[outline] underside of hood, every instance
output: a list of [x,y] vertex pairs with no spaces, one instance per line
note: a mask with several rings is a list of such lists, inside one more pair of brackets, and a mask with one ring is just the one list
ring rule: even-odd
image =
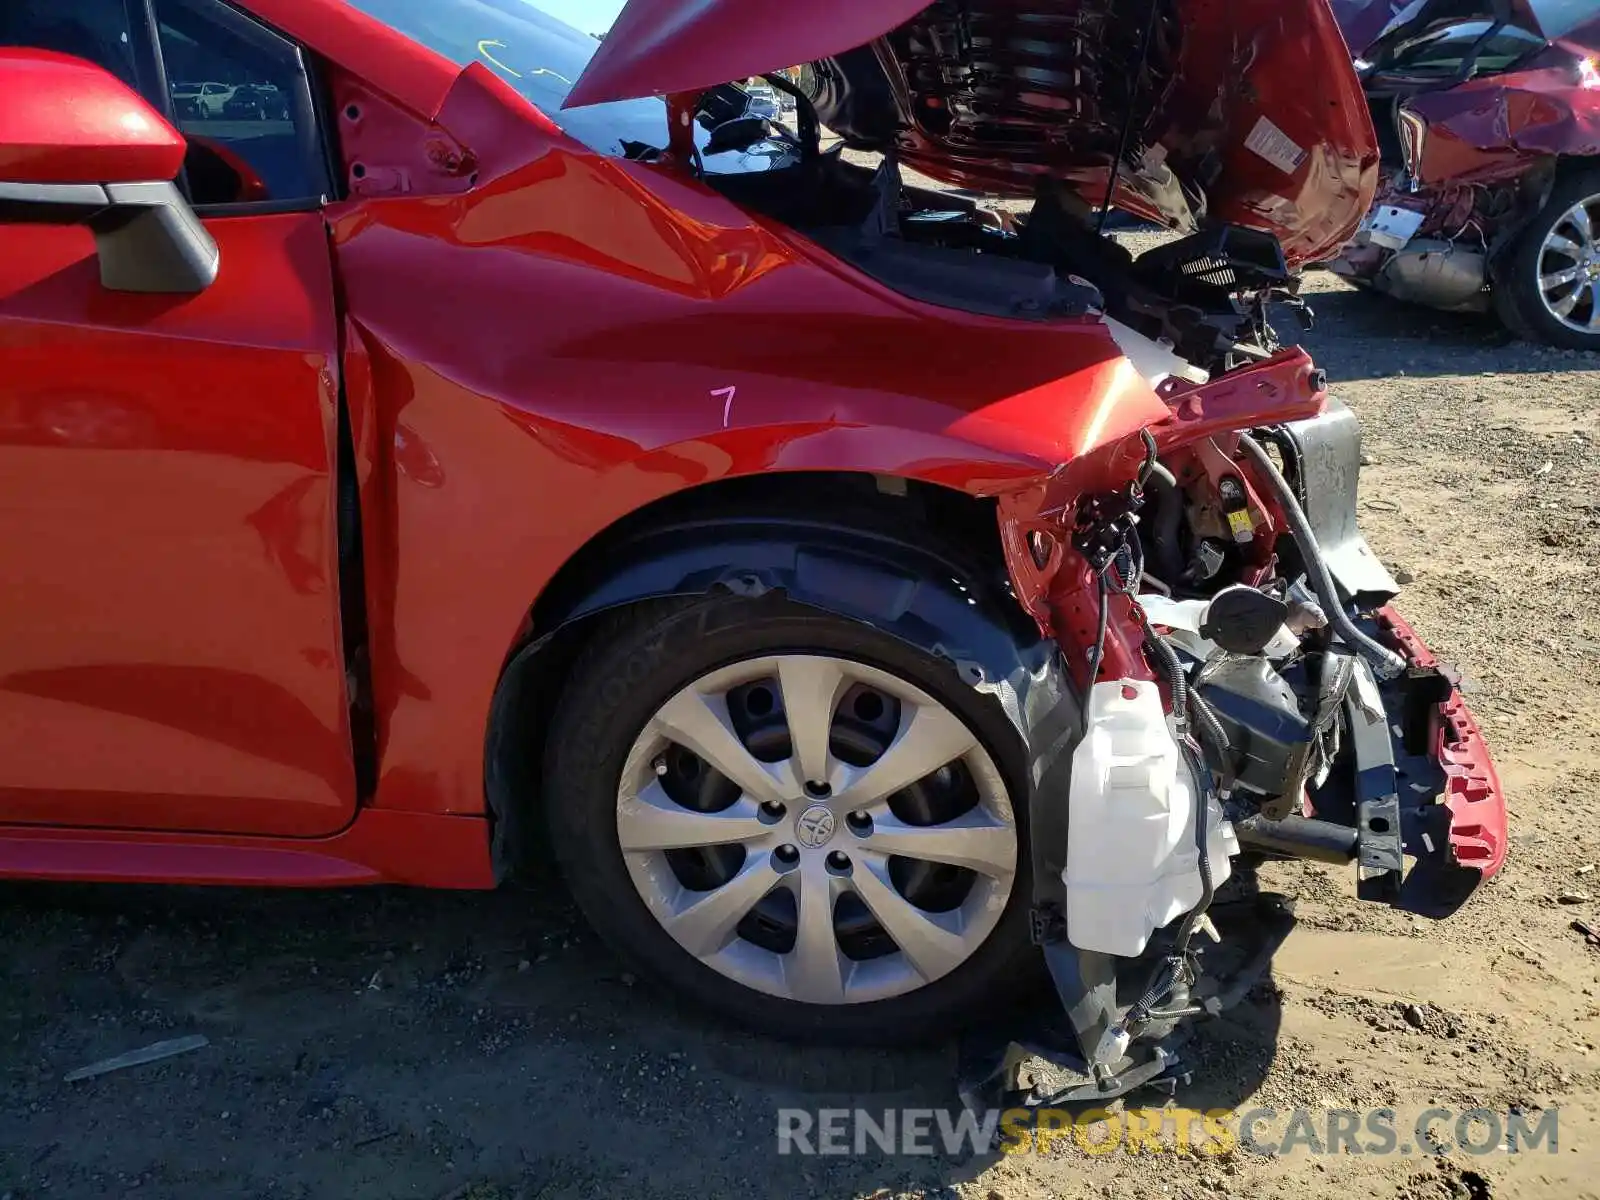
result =
[[1376,185],[1378,154],[1366,103],[1327,0],[991,0],[826,0],[776,7],[739,0],[630,0],[566,102],[568,107],[651,94],[692,93],[721,83],[796,65],[823,124],[856,148],[894,152],[904,164],[940,180],[996,194],[1030,195],[1046,177],[1065,181],[1090,205],[1102,204],[1119,152],[1115,206],[1182,229],[1217,220],[1274,233],[1291,263],[1330,256],[1351,234],[1369,205]]

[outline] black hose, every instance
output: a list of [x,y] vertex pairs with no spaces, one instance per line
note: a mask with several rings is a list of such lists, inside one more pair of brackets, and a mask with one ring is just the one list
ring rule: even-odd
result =
[[1340,599],[1308,520],[1291,488],[1263,448],[1251,436],[1240,434],[1240,445],[1260,469],[1279,496],[1305,563],[1308,579],[1331,624],[1340,636],[1370,662],[1379,679],[1391,679],[1406,669],[1406,660],[1368,636],[1356,627]]
[[1109,585],[1104,572],[1096,574],[1098,597],[1097,631],[1089,662],[1088,675],[1082,706],[1078,741],[1080,745],[1088,739],[1091,719],[1091,696],[1100,671],[1108,627],[1109,611]]
[[1209,737],[1209,748],[1221,758],[1231,746],[1231,741],[1211,705],[1197,692],[1190,692],[1189,699],[1192,713],[1197,727],[1201,733],[1203,742]]
[[1151,477],[1159,478],[1169,488],[1176,487],[1176,478],[1169,469],[1159,462],[1157,445],[1154,437],[1146,427],[1139,431],[1147,452],[1147,457],[1139,478],[1139,485],[1142,491]]
[[1171,473],[1157,462],[1157,469],[1151,472],[1151,485],[1147,501],[1153,509],[1151,521],[1152,537],[1150,552],[1154,575],[1169,585],[1181,576],[1183,568],[1179,542],[1179,534],[1183,516],[1183,498],[1171,478]]
[[1146,645],[1162,663],[1171,689],[1172,712],[1179,729],[1180,737],[1187,724],[1189,708],[1189,695],[1187,679],[1181,663],[1172,647],[1146,623]]
[[1163,959],[1149,987],[1131,1005],[1121,1023],[1123,1027],[1129,1029],[1145,1020],[1153,1006],[1171,992],[1174,982],[1175,958],[1169,957]]

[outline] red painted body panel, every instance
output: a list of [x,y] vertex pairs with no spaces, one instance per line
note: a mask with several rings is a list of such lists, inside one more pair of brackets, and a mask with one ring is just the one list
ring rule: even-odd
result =
[[250,0],[244,6],[263,21],[318,52],[338,67],[426,118],[435,115],[459,73],[459,68],[434,52],[341,0]]
[[80,59],[47,51],[0,48],[0,181],[57,184],[168,181],[176,177],[184,158],[184,140],[145,100],[113,76]]
[[500,81],[473,68],[441,108],[454,136],[488,176],[491,148],[524,147],[528,158],[451,201],[422,195],[354,200],[330,209],[338,271],[363,363],[350,377],[372,379],[374,434],[360,444],[373,456],[366,510],[374,675],[383,759],[376,804],[432,811],[482,811],[482,735],[497,674],[535,599],[570,556],[617,519],[683,488],[759,471],[816,469],[882,471],[988,494],[1034,481],[1057,464],[1113,443],[1167,413],[1098,322],[1029,323],[977,317],[908,300],[848,270],[790,232],[766,227],[720,196],[659,169],[595,154],[499,99]]
[[345,826],[355,809],[338,624],[331,481],[338,360],[332,282],[322,219],[314,212],[212,221],[223,259],[216,285],[193,298],[109,293],[101,287],[92,236],[82,227],[34,226],[0,255],[0,355],[7,372],[0,398],[0,560],[6,563],[4,623],[0,623],[0,821],[314,835]]
[[1553,155],[1600,156],[1600,88],[1580,85],[1573,64],[1576,57],[1600,52],[1600,23],[1585,28],[1580,42],[1561,42],[1521,70],[1475,79],[1446,90],[1415,96],[1405,106],[1427,124],[1420,174],[1422,183],[1434,185],[1466,181],[1481,175],[1502,177],[1527,171]]
[[[1477,722],[1458,689],[1453,686],[1449,695],[1438,707],[1433,732],[1432,752],[1442,766],[1446,782],[1442,801],[1451,811],[1451,850],[1454,860],[1462,866],[1477,869],[1485,880],[1498,873],[1508,852],[1508,816],[1502,786]],[[1411,627],[1391,606],[1378,612],[1378,622],[1390,632],[1413,667],[1435,668],[1441,665]]]
[[[1197,136],[1207,129],[1202,115],[1223,105],[1225,132],[1216,140],[1198,137],[1191,150],[1221,154],[1219,183],[1210,189],[1210,218],[1274,232],[1291,264],[1314,261],[1337,250],[1353,233],[1372,201],[1378,182],[1379,153],[1367,105],[1332,12],[1322,0],[1287,6],[1275,0],[1188,0],[1189,39],[1172,108],[1182,119],[1195,122]],[[1287,173],[1249,146],[1263,119],[1278,127],[1305,154],[1301,162]]]
[[[1291,263],[1310,262],[1336,249],[1350,237],[1373,198],[1378,177],[1378,151],[1365,101],[1332,16],[1322,2],[1285,6],[1273,0],[1182,0],[1185,28],[1173,85],[1147,135],[1158,153],[1180,176],[1204,180],[1210,218],[1272,232]],[[904,163],[935,178],[980,191],[1029,194],[1042,173],[1065,179],[1086,203],[1099,206],[1106,194],[1111,169],[1103,157],[1088,161],[1066,138],[1056,160],[1022,162],[998,157],[981,143],[941,135],[921,121],[902,133],[898,146]],[[1258,132],[1280,131],[1302,160],[1289,170],[1252,149]],[[1122,171],[1113,202],[1119,207],[1157,222],[1164,218]],[[1030,26],[1020,20],[998,39],[1029,46]],[[977,114],[966,126],[980,128],[987,118],[984,105],[974,104]],[[1318,88],[1304,86],[1308,69],[1318,71]]]
[[441,888],[486,889],[495,885],[486,850],[488,835],[485,819],[374,810],[366,810],[347,830],[326,839],[303,839],[73,830],[0,826],[0,878],[242,886],[339,887],[389,883]]

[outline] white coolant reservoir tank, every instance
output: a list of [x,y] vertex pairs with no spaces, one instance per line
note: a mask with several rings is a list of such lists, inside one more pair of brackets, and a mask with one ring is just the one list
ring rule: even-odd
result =
[[[1157,684],[1147,681],[1124,680],[1099,682],[1089,691],[1087,735],[1073,754],[1066,863],[1062,876],[1067,888],[1067,938],[1077,948],[1128,957],[1142,953],[1152,933],[1195,907],[1203,892],[1195,840],[1196,788],[1170,728]],[[1228,878],[1231,857],[1239,848],[1233,831],[1213,799],[1206,805],[1207,845],[1214,888]]]

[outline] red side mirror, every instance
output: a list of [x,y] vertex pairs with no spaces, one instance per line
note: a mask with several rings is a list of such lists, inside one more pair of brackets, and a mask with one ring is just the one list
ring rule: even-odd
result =
[[36,49],[0,49],[0,224],[14,220],[85,226],[94,234],[102,285],[110,290],[181,294],[199,292],[214,282],[219,268],[218,246],[174,182],[183,166],[186,141],[154,108],[108,72],[80,59]]
[[183,137],[145,100],[105,70],[83,60],[43,50],[0,49],[0,181],[37,184],[171,182],[182,167],[186,146]]

